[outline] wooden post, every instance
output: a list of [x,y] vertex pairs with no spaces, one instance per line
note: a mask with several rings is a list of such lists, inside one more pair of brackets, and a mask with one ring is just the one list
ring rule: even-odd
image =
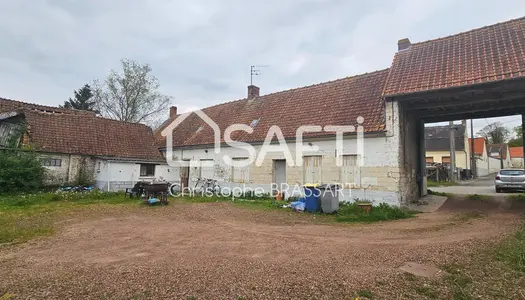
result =
[[450,181],[454,182],[456,181],[455,172],[455,162],[456,164],[455,157],[455,135],[454,122],[450,120],[449,124],[450,142]]

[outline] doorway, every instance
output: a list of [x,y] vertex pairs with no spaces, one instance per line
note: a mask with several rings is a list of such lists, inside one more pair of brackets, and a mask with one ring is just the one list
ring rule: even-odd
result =
[[281,192],[283,188],[283,187],[286,183],[286,160],[273,160],[273,180],[277,187],[277,190]]

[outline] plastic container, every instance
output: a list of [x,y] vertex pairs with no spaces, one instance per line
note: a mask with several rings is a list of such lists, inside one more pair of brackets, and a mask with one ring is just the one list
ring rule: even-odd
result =
[[318,187],[320,191],[320,197],[321,209],[323,213],[332,214],[337,212],[339,208],[339,186],[336,184],[325,184]]
[[321,191],[315,186],[304,186],[305,190],[305,210],[309,212],[316,212],[320,210],[320,200],[319,195],[320,197]]

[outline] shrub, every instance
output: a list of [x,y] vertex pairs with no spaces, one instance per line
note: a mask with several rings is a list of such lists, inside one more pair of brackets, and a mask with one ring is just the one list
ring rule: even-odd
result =
[[0,150],[0,193],[24,191],[33,191],[40,188],[43,184],[45,173],[40,160],[36,153],[32,151],[22,150]]

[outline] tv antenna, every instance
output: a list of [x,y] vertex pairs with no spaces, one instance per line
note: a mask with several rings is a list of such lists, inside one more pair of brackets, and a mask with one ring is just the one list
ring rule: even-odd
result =
[[253,76],[257,76],[261,75],[261,72],[259,68],[261,68],[270,67],[267,65],[261,65],[255,66],[257,65],[252,65],[250,68],[250,85],[253,85]]

